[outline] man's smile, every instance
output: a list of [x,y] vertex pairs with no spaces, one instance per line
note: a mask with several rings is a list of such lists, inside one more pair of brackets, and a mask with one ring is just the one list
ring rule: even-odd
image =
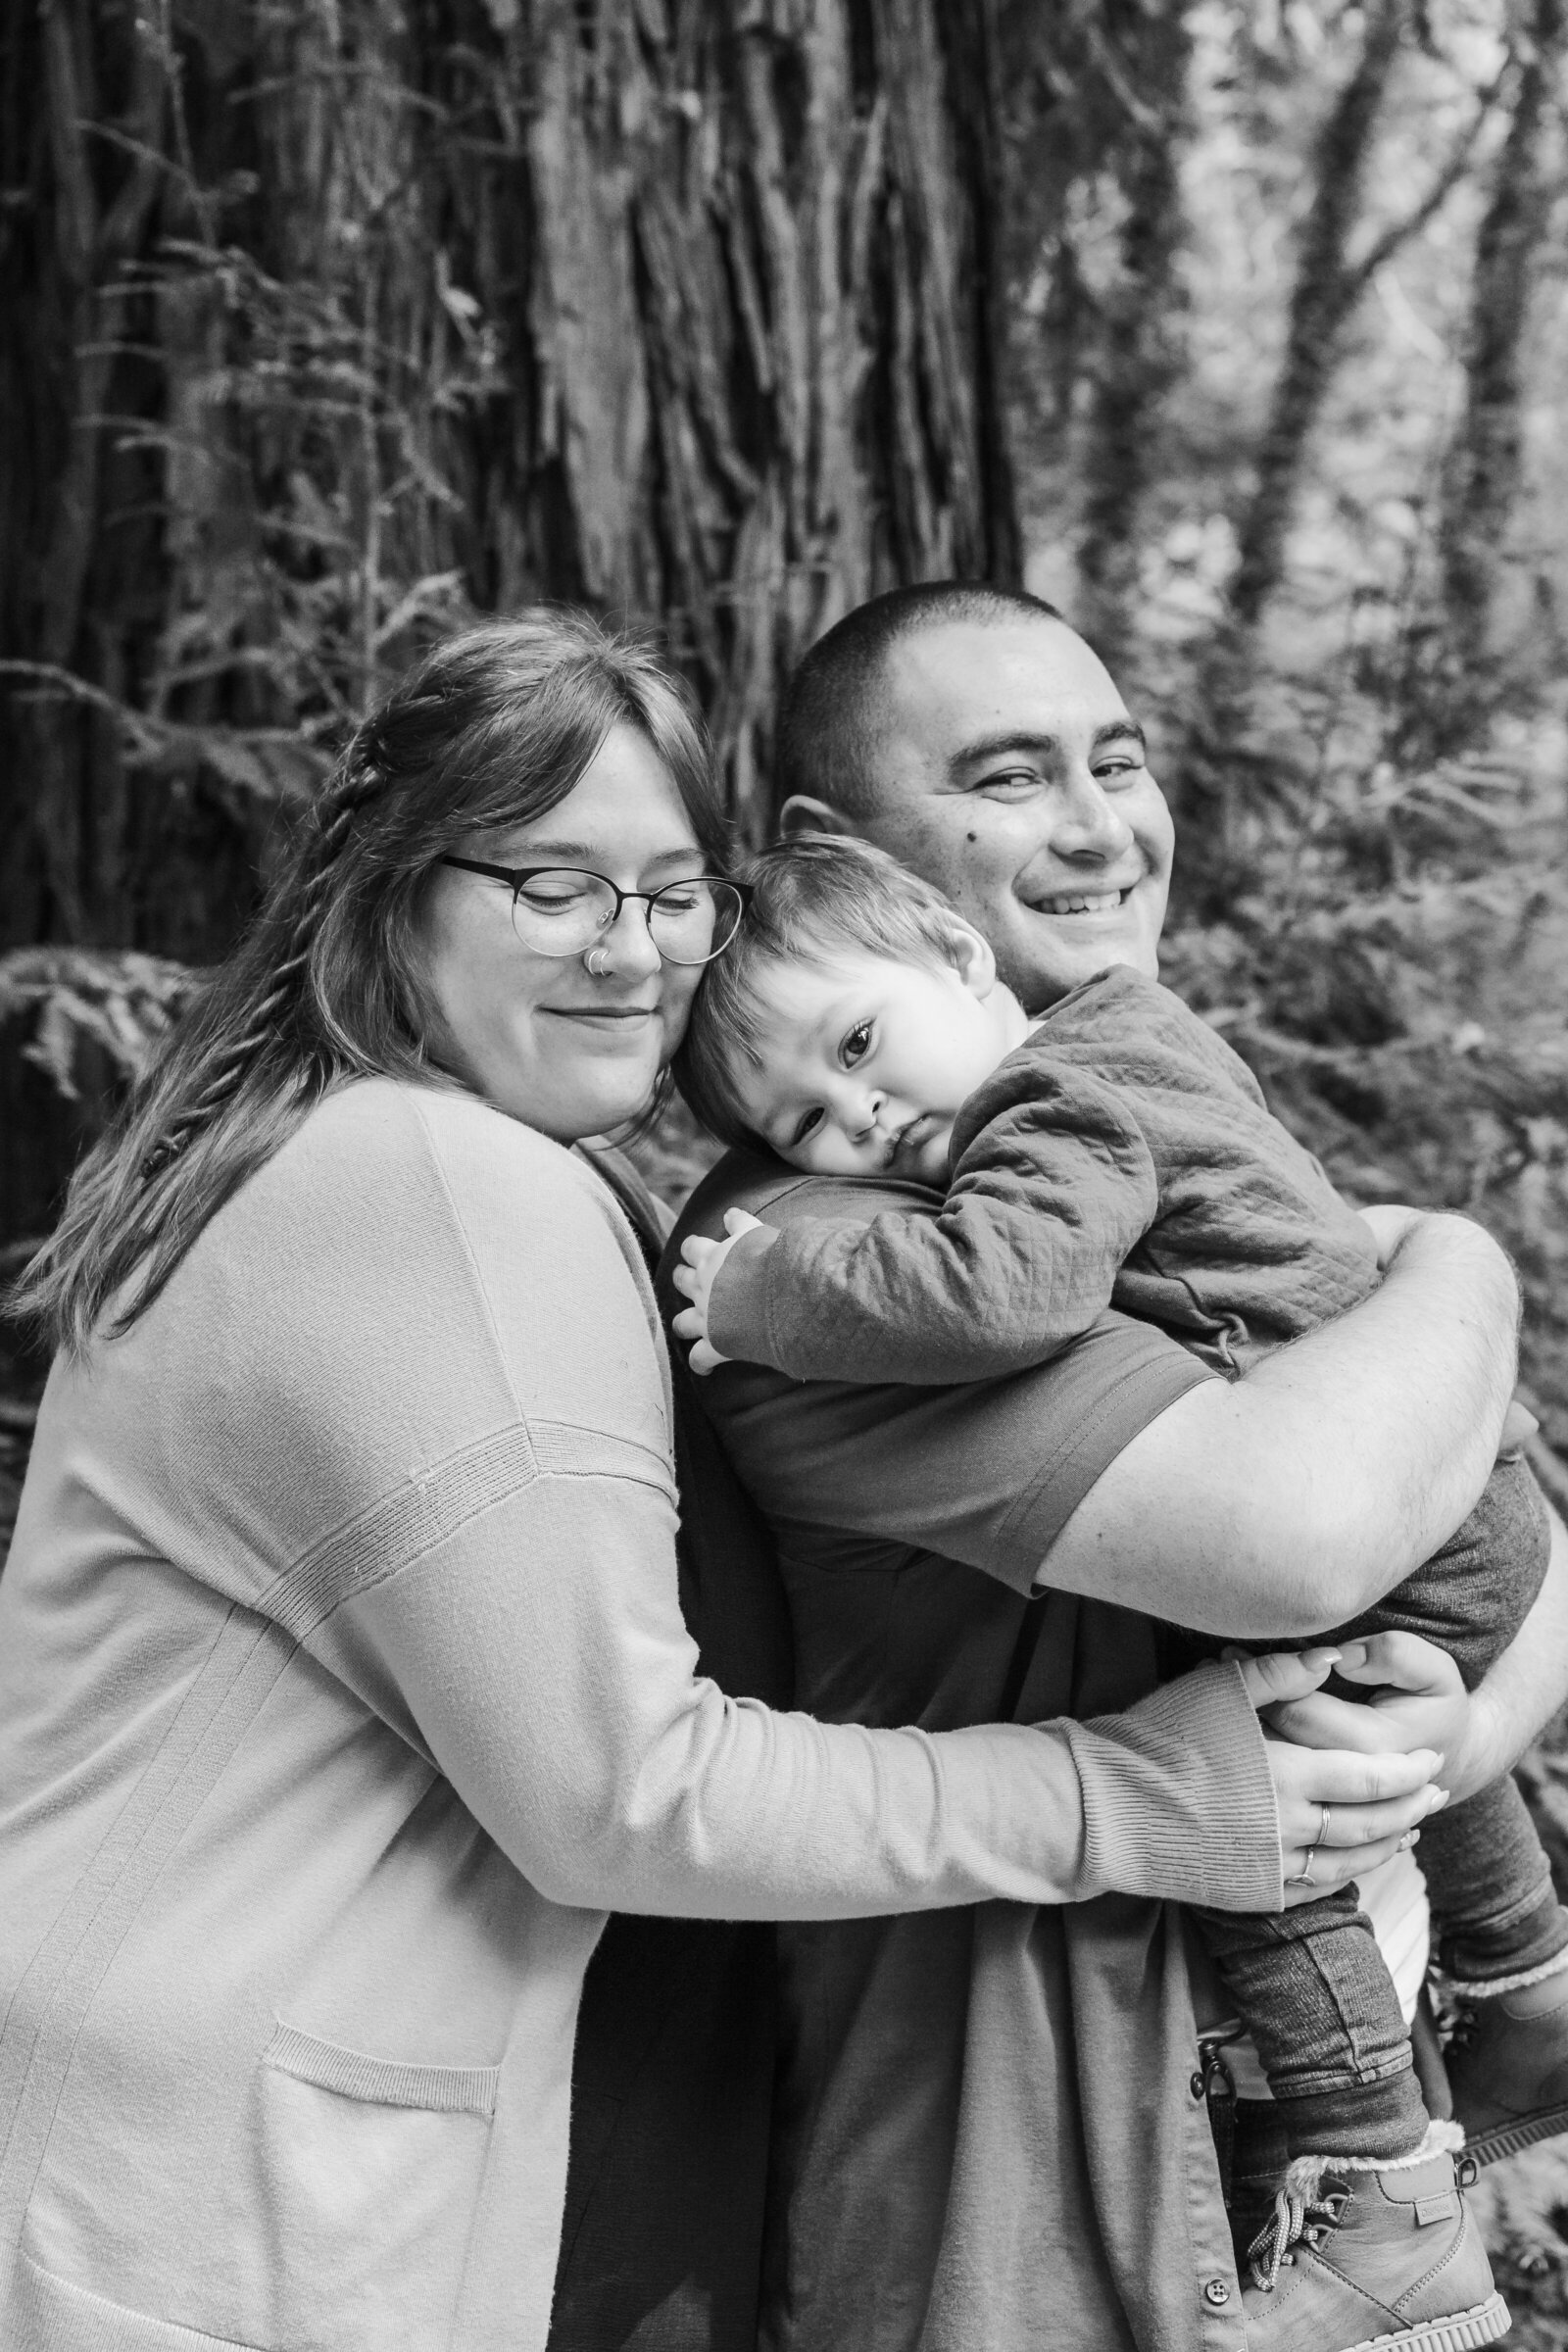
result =
[[1118,889],[1093,891],[1082,889],[1042,897],[1020,896],[1031,910],[1055,916],[1114,912],[1127,904],[1137,886],[1136,882]]

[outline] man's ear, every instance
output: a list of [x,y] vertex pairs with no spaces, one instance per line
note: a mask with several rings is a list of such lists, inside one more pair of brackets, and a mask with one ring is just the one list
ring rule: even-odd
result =
[[858,837],[859,828],[830,803],[809,796],[797,794],[786,799],[779,812],[777,829],[781,838],[792,838],[807,832],[824,833]]
[[990,945],[979,932],[955,915],[951,920],[948,945],[949,957],[967,989],[977,998],[984,999],[991,995],[997,984],[998,975],[995,955]]

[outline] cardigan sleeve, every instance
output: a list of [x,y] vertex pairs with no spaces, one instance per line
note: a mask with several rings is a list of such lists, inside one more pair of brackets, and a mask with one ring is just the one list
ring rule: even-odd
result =
[[1225,1669],[1110,1724],[993,1727],[940,1736],[831,1726],[728,1697],[701,1674],[679,1603],[665,1354],[641,1250],[607,1191],[573,1155],[473,1101],[374,1084],[324,1105],[214,1225],[161,1303],[118,1348],[129,1417],[145,1396],[172,1393],[179,1409],[152,1417],[137,1470],[142,1524],[155,1551],[271,1620],[444,1775],[476,1819],[540,1890],[565,1903],[694,1916],[829,1918],[985,1900],[1071,1901],[1112,1886],[1250,1909],[1279,1900],[1280,1859],[1263,1740],[1235,1671]]
[[[1235,1666],[1211,1664],[1114,1718],[937,1733],[832,1725],[729,1697],[701,1676],[677,1601],[672,1497],[655,1482],[587,1468],[587,1455],[518,1483],[388,1575],[384,1532],[378,1573],[350,1589],[309,1640],[325,1664],[370,1692],[393,1686],[428,1752],[470,1810],[534,1886],[559,1903],[693,1917],[833,1919],[1004,1898],[1032,1903],[1077,1902],[1112,1889],[1252,1911],[1281,1901],[1278,1833],[1262,1737]],[[422,1510],[444,1521],[443,1497],[426,1492]]]
[[1004,1062],[960,1113],[959,1154],[942,1210],[935,1216],[885,1211],[868,1220],[807,1220],[746,1233],[729,1251],[710,1293],[708,1337],[722,1355],[765,1364],[794,1378],[942,1386],[1001,1377],[1046,1360],[1104,1312],[1122,1261],[1158,1213],[1158,1188],[1149,1145],[1124,1099],[1095,1075],[1026,1046]]
[[[609,1195],[566,1154],[473,1107],[419,1104],[434,1180],[419,1187],[424,1230],[446,1234],[445,1279],[431,1292],[427,1267],[402,1271],[371,1235],[380,1279],[342,1284],[335,1312],[367,1446],[440,1366],[442,1439],[411,1475],[382,1479],[280,1578],[267,1606],[426,1752],[521,1872],[560,1902],[690,1916],[829,1918],[1006,1898],[1075,1901],[1112,1887],[1253,1909],[1279,1900],[1279,1848],[1263,1740],[1235,1669],[1216,1669],[1147,1710],[1097,1725],[997,1726],[940,1735],[830,1725],[728,1697],[701,1673],[679,1603],[662,1335],[641,1256]],[[411,1351],[411,1317],[422,1298],[428,1318]]]

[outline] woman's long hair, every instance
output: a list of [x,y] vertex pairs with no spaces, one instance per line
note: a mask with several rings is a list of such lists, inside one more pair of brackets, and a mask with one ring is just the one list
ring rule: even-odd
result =
[[431,1024],[418,937],[422,891],[436,859],[476,833],[533,820],[569,795],[615,724],[636,726],[669,772],[710,863],[723,871],[728,839],[704,733],[680,686],[648,645],[569,609],[543,608],[455,636],[432,650],[357,730],[312,810],[247,936],[206,986],[74,1178],[59,1226],[21,1277],[9,1303],[56,1344],[77,1353],[101,1324],[109,1337],[124,1331],[157,1298],[211,1218],[278,1149],[324,1092],[353,1077],[378,1074],[439,1083],[422,1042]]

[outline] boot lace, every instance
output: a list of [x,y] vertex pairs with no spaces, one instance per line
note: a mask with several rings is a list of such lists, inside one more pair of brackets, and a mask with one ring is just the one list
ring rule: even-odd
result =
[[1259,2231],[1249,2250],[1248,2262],[1253,2283],[1264,2292],[1274,2291],[1281,2268],[1295,2266],[1294,2246],[1303,2243],[1314,2250],[1328,2231],[1340,2224],[1348,2192],[1337,2185],[1310,2197],[1283,2188],[1276,2194],[1274,2212]]
[[1449,2011],[1450,2023],[1444,2044],[1445,2050],[1461,2051],[1469,2046],[1476,2034],[1480,2021],[1480,2003],[1455,1998]]

